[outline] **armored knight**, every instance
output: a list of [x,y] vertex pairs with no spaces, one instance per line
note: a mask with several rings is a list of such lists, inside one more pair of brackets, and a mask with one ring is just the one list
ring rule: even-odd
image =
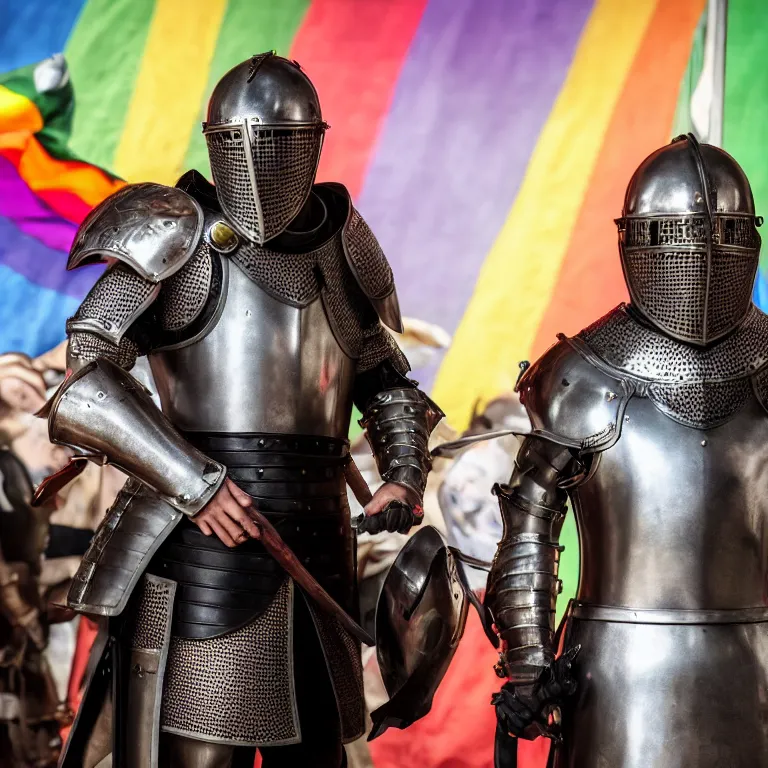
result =
[[[131,476],[97,533],[69,592],[68,605],[81,612],[109,618],[94,648],[93,674],[63,758],[63,766],[93,766],[111,750],[114,765],[129,768],[163,765],[200,768],[251,764],[258,747],[265,767],[286,765],[341,766],[344,744],[364,733],[364,714],[359,643],[339,617],[325,610],[269,555],[265,529],[255,524],[249,510],[259,512],[318,584],[353,621],[356,609],[355,540],[347,504],[348,432],[353,403],[360,409],[384,484],[368,504],[364,530],[406,530],[415,523],[430,464],[426,441],[442,413],[406,376],[408,364],[384,325],[398,332],[402,324],[391,270],[377,241],[339,183],[314,184],[325,128],[315,89],[298,64],[268,53],[233,67],[213,90],[204,127],[215,187],[191,170],[172,188],[150,183],[129,185],[100,205],[83,223],[70,253],[69,268],[100,260],[109,265],[68,324],[70,374],[49,405],[50,437],[98,460],[113,463]],[[148,358],[162,409],[128,371],[145,354]]]
[[[561,768],[750,768],[768,765],[768,475],[768,318],[750,302],[761,243],[750,184],[733,157],[688,135],[649,155],[631,179],[618,225],[620,254],[630,299],[572,338],[563,337],[523,375],[518,388],[534,428],[522,446],[509,485],[496,487],[505,529],[491,571],[486,602],[502,641],[500,673],[509,679],[495,699],[501,734],[528,737],[558,729],[563,740],[553,748],[549,764]],[[559,534],[569,498],[580,532],[581,575],[577,594],[556,637],[554,620],[558,583]]]

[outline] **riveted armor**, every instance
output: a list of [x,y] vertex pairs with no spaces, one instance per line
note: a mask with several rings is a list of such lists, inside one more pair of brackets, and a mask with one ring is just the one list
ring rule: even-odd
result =
[[103,261],[106,256],[126,263],[144,278],[153,282],[160,282],[182,268],[191,255],[201,236],[203,224],[202,208],[191,196],[179,189],[151,183],[128,185],[104,201],[88,215],[79,229],[68,259],[67,268],[73,269],[85,264]]
[[[489,578],[486,603],[504,643],[499,671],[514,692],[517,723],[532,686],[541,685],[561,654],[569,653],[576,694],[558,700],[562,725],[550,763],[557,768],[591,768],[597,760],[616,768],[667,768],[674,765],[743,768],[768,762],[768,710],[762,696],[768,671],[768,606],[764,587],[768,574],[765,529],[768,522],[764,466],[768,433],[766,402],[768,319],[747,300],[758,253],[751,193],[741,170],[729,156],[688,139],[652,154],[632,180],[625,210],[622,256],[633,302],[616,308],[572,338],[563,337],[521,377],[519,392],[531,420],[532,434],[524,440],[511,481],[499,494],[505,529]],[[681,219],[711,215],[715,234],[740,221],[751,235],[736,247],[708,235],[666,258],[668,243],[645,244],[647,262],[669,268],[662,287],[650,281],[640,289],[628,244],[641,235],[699,237]],[[554,624],[560,527],[568,498],[578,522],[581,565],[578,591],[557,636]],[[731,291],[712,278],[709,290],[696,294],[676,269],[686,263],[701,277],[733,257],[745,267]],[[708,179],[709,205],[695,197]]]
[[[109,617],[108,641],[102,645],[97,677],[132,655],[159,652],[164,666],[150,682],[138,680],[116,690],[116,712],[122,712],[126,692],[136,706],[127,712],[136,765],[155,765],[158,729],[161,743],[172,734],[205,745],[270,747],[300,742],[313,697],[325,684],[337,707],[323,715],[344,743],[359,737],[365,727],[360,650],[357,641],[297,588],[257,539],[229,549],[215,536],[204,536],[193,520],[228,477],[246,492],[315,579],[353,617],[357,610],[355,543],[346,496],[347,437],[353,402],[365,413],[378,396],[388,424],[369,414],[369,430],[393,436],[392,446],[374,440],[374,452],[388,478],[411,488],[418,503],[429,471],[427,439],[441,413],[406,377],[408,364],[386,327],[402,328],[392,273],[383,252],[340,184],[312,184],[324,127],[308,80],[294,63],[266,55],[234,69],[214,92],[206,128],[216,188],[191,171],[172,189],[155,185],[132,185],[103,203],[88,219],[76,241],[70,265],[115,258],[68,324],[70,375],[49,408],[51,438],[125,469],[131,477],[101,525],[72,584],[67,602],[78,611]],[[162,649],[131,639],[136,615],[163,627],[171,610],[171,637]],[[160,408],[128,372],[139,358],[148,362]],[[78,765],[89,718],[79,721],[63,766]],[[170,608],[148,598],[151,578],[174,585]],[[319,654],[321,658],[308,675],[320,688],[295,680],[295,670]],[[298,166],[280,154],[286,146],[301,166],[312,170],[292,176]],[[236,132],[251,148],[229,152]],[[237,169],[240,161],[253,171],[243,187]],[[216,154],[219,141],[229,142],[226,154]],[[304,139],[313,144],[308,156],[301,155]],[[159,707],[157,695],[174,701]],[[89,697],[105,696],[102,685]],[[276,98],[287,87],[291,98]]]

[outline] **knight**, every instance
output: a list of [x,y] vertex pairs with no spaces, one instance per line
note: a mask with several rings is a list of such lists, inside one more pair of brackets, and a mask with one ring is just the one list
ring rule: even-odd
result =
[[[102,261],[109,265],[67,325],[69,375],[47,407],[51,439],[97,461],[113,463],[130,477],[94,538],[70,590],[67,603],[78,612],[103,617],[103,630],[94,646],[90,680],[62,760],[64,768],[96,765],[112,753],[112,766],[200,768],[252,765],[258,748],[264,768],[295,765],[337,768],[345,763],[343,744],[359,737],[365,728],[359,637],[349,630],[357,615],[355,535],[350,519],[345,480],[350,470],[347,434],[354,404],[359,408],[384,485],[372,496],[359,531],[405,531],[418,522],[429,465],[428,436],[443,414],[407,375],[409,365],[388,330],[403,330],[393,275],[380,246],[340,183],[314,183],[326,128],[316,90],[297,63],[267,52],[233,67],[214,88],[204,125],[214,186],[195,170],[185,173],[174,188],[152,183],[130,184],[95,208],[79,229],[67,267]],[[341,611],[331,614],[274,558],[254,512],[266,520],[282,545]],[[161,408],[130,370],[146,356]]]
[[[563,337],[524,373],[518,387],[532,424],[508,484],[496,487],[505,529],[490,574],[486,604],[501,639],[499,673],[508,680],[494,697],[501,736],[497,738],[497,764],[511,766],[513,737],[555,736],[549,765],[558,768],[745,768],[768,764],[768,592],[768,476],[768,318],[751,301],[761,242],[750,184],[737,162],[724,151],[685,135],[645,158],[629,183],[618,228],[621,260],[630,299],[573,337]],[[578,590],[556,634],[554,620],[558,590],[559,535],[568,502],[579,528],[581,567]]]

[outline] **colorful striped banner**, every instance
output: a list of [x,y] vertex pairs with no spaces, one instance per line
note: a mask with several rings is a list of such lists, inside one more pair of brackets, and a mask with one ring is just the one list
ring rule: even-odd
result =
[[456,423],[466,423],[474,402],[511,389],[517,374],[516,363],[527,355],[549,299],[608,123],[653,12],[655,0],[639,0],[628,6],[605,0],[598,0],[582,35],[565,82],[530,159],[525,178],[510,213],[486,259],[453,344],[446,357],[435,386],[435,396]]
[[[150,178],[171,182],[189,163],[205,170],[205,146],[197,129],[209,90],[224,70],[256,49],[273,47],[298,59],[317,82],[331,128],[319,176],[346,181],[391,257],[405,310],[442,323],[457,339],[442,368],[436,388],[455,424],[463,422],[473,402],[509,387],[516,373],[515,358],[539,354],[558,330],[573,331],[623,296],[610,219],[619,210],[622,185],[639,157],[668,137],[685,116],[697,69],[685,67],[704,2],[636,3],[628,13],[618,0],[554,0],[544,8],[533,0],[508,3],[501,0],[405,0],[358,3],[347,0],[291,0],[276,5],[219,0],[179,12],[178,0],[58,2],[55,12],[14,11],[3,34],[0,67],[29,63],[16,41],[23,31],[37,57],[65,47],[79,106],[51,106],[50,93],[26,92],[17,78],[0,89],[0,151],[16,170],[16,187],[3,167],[5,198],[21,183],[54,215],[41,230],[42,243],[64,251],[67,231],[60,221],[78,222],[116,183],[73,157],[74,151],[131,179]],[[754,84],[764,40],[758,3],[736,0],[730,3],[725,141],[752,177],[759,209],[768,186],[753,128],[763,119]],[[669,113],[684,74],[689,84],[673,122]],[[435,370],[418,371],[428,385]],[[66,112],[70,126],[52,124]],[[700,40],[691,60],[702,58]]]
[[[189,165],[207,172],[205,147],[199,129],[209,91],[224,71],[253,52],[271,48],[297,59],[317,84],[330,128],[319,177],[346,182],[383,245],[394,267],[404,312],[441,323],[456,339],[441,366],[415,372],[434,391],[454,424],[461,427],[474,403],[511,387],[519,358],[538,355],[560,330],[572,332],[623,297],[612,219],[620,209],[623,186],[637,161],[689,120],[690,99],[701,65],[704,0],[641,0],[628,6],[620,0],[517,0],[286,0],[280,3],[252,3],[242,0],[182,3],[178,0],[63,0],[54,7],[37,0],[14,7],[0,38],[0,71],[23,65],[25,69],[0,79],[0,150],[3,191],[0,214],[45,248],[31,265],[4,255],[33,286],[61,285],[64,296],[75,296],[87,286],[43,276],[65,249],[74,223],[120,183],[93,165],[105,167],[130,180],[153,179],[171,183]],[[766,101],[755,97],[767,34],[756,20],[768,16],[756,0],[730,0],[724,141],[751,174],[759,207],[768,200],[768,179],[755,136]],[[33,62],[64,49],[71,79],[57,88],[36,87]]]
[[[520,359],[538,356],[560,331],[573,333],[624,298],[614,224],[630,174],[644,155],[692,125],[691,101],[701,74],[706,30],[705,0],[430,0],[57,0],[27,0],[4,6],[0,46],[0,118],[0,351],[42,352],[62,340],[65,322],[99,273],[99,268],[64,272],[67,249],[86,212],[123,183],[114,176],[171,183],[189,166],[208,173],[205,145],[199,129],[210,90],[227,69],[251,55],[271,48],[298,60],[317,85],[329,130],[318,176],[346,183],[391,259],[405,313],[441,324],[455,339],[442,363],[414,373],[433,393],[455,427],[462,428],[475,403],[511,389]],[[740,161],[752,181],[758,213],[768,216],[768,167],[764,161],[763,125],[768,121],[768,7],[760,0],[729,0],[725,95],[724,147]],[[494,727],[490,715],[469,735],[428,718],[408,734],[390,734],[373,744],[377,768],[400,765],[415,743],[412,759],[425,764],[418,728],[432,742],[435,761],[476,753]],[[577,578],[577,534],[570,517],[562,537],[567,549],[561,573],[571,592]],[[755,295],[762,307],[768,306],[767,259],[764,255]],[[63,50],[70,70],[59,60],[37,62]],[[471,696],[479,702],[486,683],[479,678]]]

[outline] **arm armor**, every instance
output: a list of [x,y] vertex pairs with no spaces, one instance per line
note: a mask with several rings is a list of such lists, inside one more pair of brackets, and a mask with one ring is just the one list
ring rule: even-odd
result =
[[431,468],[431,459],[428,446],[429,436],[444,414],[431,399],[409,382],[410,386],[386,389],[375,395],[370,401],[360,422],[367,431],[367,436],[381,476],[384,481],[399,484],[413,491],[421,501],[426,486],[427,476]]
[[562,586],[558,578],[560,552],[559,537],[565,514],[567,494],[559,485],[575,460],[570,449],[536,437],[528,437],[521,447],[509,486],[494,486],[494,492],[499,498],[504,531],[489,576],[486,602],[504,645],[501,661],[502,670],[514,684],[527,684],[536,680],[542,669],[555,659],[554,641],[556,600]]
[[184,440],[153,402],[148,392],[129,374],[109,360],[101,359],[88,364],[64,382],[50,403],[48,419],[50,440],[54,443],[71,446],[93,454],[102,454],[106,460],[151,488],[175,508],[189,515],[194,515],[210,500],[224,481],[225,471],[223,466],[210,460]]

